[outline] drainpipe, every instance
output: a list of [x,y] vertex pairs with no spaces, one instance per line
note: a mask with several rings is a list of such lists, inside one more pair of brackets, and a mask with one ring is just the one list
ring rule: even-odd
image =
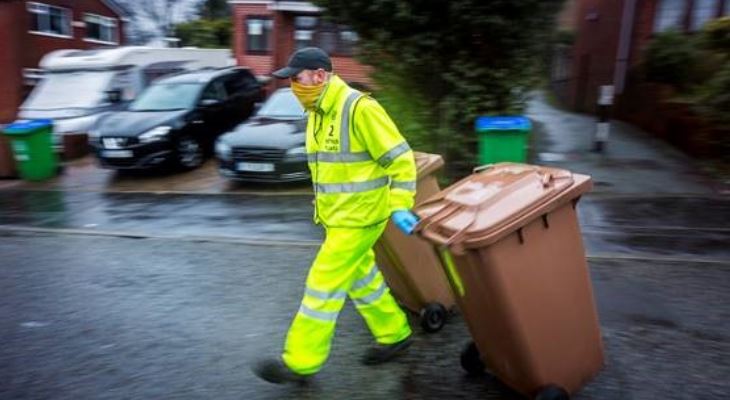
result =
[[620,37],[615,67],[614,86],[614,93],[617,95],[622,93],[624,89],[626,76],[628,65],[630,49],[636,11],[637,0],[624,0],[624,5],[623,14],[621,20]]

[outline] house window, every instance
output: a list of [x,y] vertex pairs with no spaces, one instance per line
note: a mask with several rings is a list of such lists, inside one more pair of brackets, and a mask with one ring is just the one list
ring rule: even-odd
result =
[[265,53],[271,51],[271,33],[273,25],[273,21],[267,17],[249,17],[246,21],[246,33],[247,53]]
[[84,17],[84,20],[86,28],[86,39],[97,41],[112,43],[117,43],[118,40],[117,35],[117,23],[116,19],[87,13]]
[[704,24],[710,20],[716,17],[716,13],[718,9],[718,4],[717,0],[694,0],[691,23],[691,30],[695,31],[701,29]]
[[316,37],[316,45],[322,49],[329,54],[333,54],[336,53],[337,47],[337,43],[338,33],[335,25],[331,23],[323,22],[319,27]]
[[654,28],[654,32],[664,32],[670,30],[676,30],[681,31],[683,26],[683,19],[686,8],[686,4],[685,0],[660,0],[658,3],[657,11],[655,15]]
[[338,53],[345,55],[351,55],[354,53],[356,45],[359,39],[357,33],[351,30],[347,29],[342,29],[339,33],[340,35],[338,43]]
[[57,7],[35,2],[28,2],[27,9],[31,15],[30,18],[30,31],[34,33],[39,33],[67,37],[71,37],[70,11],[65,8]]
[[354,52],[358,38],[357,34],[348,27],[331,23],[312,16],[297,16],[294,20],[295,29],[294,34],[295,48],[299,49],[310,46],[316,46],[321,48],[325,51],[330,54],[346,56],[351,56]]
[[297,16],[294,21],[295,23],[294,39],[295,43],[295,48],[298,49],[314,45],[314,35],[318,22],[318,18],[310,16]]

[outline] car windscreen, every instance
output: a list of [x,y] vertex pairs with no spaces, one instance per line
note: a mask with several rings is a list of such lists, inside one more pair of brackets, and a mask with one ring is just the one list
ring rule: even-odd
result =
[[32,92],[21,108],[31,110],[47,110],[75,108],[91,108],[96,107],[106,102],[106,91],[115,73],[114,71],[71,71],[67,72],[57,72],[47,73]]
[[139,96],[135,101],[130,104],[128,110],[133,111],[166,111],[193,108],[201,89],[202,83],[190,83],[181,83],[155,84],[150,86],[144,91]]
[[287,91],[277,91],[265,102],[257,114],[258,116],[274,118],[302,118],[304,115],[304,110],[299,102],[291,91],[285,90]]

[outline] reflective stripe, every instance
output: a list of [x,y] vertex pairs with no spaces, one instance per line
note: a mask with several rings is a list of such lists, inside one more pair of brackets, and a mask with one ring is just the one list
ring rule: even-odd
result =
[[370,181],[347,183],[315,183],[315,188],[318,193],[352,193],[365,192],[387,186],[389,183],[389,178],[386,176]]
[[334,299],[343,299],[347,297],[347,293],[342,291],[326,292],[320,291],[307,287],[305,291],[305,295],[306,295],[322,300],[326,301]]
[[345,102],[342,110],[340,138],[340,153],[350,153],[349,125],[350,119],[350,110],[353,103],[360,95],[360,93],[352,91],[348,97]]
[[401,189],[411,191],[416,191],[417,184],[416,181],[392,181],[390,186],[394,189]]
[[373,265],[373,266],[368,275],[361,279],[355,282],[352,286],[351,290],[357,290],[366,286],[372,282],[375,278],[377,275],[379,271],[377,267],[377,265]]
[[409,151],[410,148],[407,142],[404,142],[394,147],[383,155],[377,160],[378,164],[385,168],[393,162],[397,158],[401,155]]
[[369,295],[362,298],[354,299],[353,298],[353,302],[357,305],[363,305],[370,304],[376,301],[383,296],[387,287],[384,280],[378,289],[374,292]]
[[311,153],[307,154],[308,162],[320,162],[343,163],[354,162],[369,161],[373,159],[368,152],[344,153],[320,152],[315,153]]
[[302,314],[312,318],[329,322],[334,321],[337,319],[339,312],[325,312],[313,310],[310,308],[302,304],[300,307],[299,312]]

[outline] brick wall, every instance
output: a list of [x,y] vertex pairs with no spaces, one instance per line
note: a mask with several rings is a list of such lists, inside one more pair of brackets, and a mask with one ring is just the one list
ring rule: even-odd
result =
[[634,29],[632,39],[632,46],[630,54],[630,67],[636,66],[642,61],[643,53],[652,38],[654,25],[655,14],[658,0],[646,0],[638,2],[635,17]]
[[584,0],[579,3],[577,15],[577,32],[574,50],[573,65],[572,69],[574,78],[569,85],[568,105],[578,110],[585,111],[594,111],[600,86],[613,84],[618,45],[619,41],[624,0]]
[[16,115],[16,110],[21,101],[22,75],[21,76],[22,65],[21,38],[26,30],[17,23],[17,16],[25,7],[22,2],[0,2],[0,26],[4,26],[3,42],[0,46],[0,81],[0,124],[10,122],[14,120]]
[[293,38],[295,29],[294,24],[294,15],[287,13],[276,13],[274,24],[274,54],[272,70],[280,68],[286,65],[290,56],[293,52],[295,48],[295,44]]
[[334,72],[348,82],[356,82],[371,87],[373,83],[369,76],[370,68],[359,63],[352,58],[348,57],[333,57],[332,59]]

